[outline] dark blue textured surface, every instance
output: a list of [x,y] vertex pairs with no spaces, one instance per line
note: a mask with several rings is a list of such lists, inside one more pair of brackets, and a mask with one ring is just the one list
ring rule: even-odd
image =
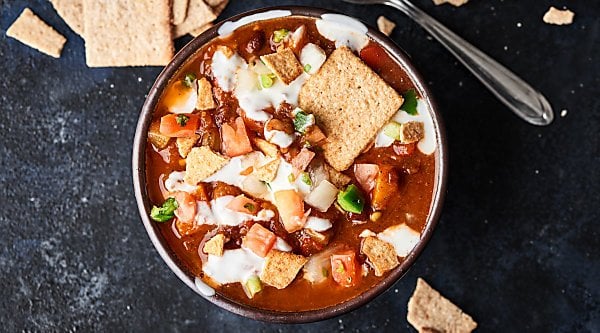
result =
[[[130,166],[131,145],[138,113],[159,68],[121,68],[89,69],[85,66],[83,40],[70,31],[46,1],[1,1],[0,38],[0,245],[0,320],[3,331],[218,331],[237,332],[260,331],[328,332],[339,331],[408,331],[406,303],[420,275],[478,320],[482,332],[600,332],[600,58],[600,2],[585,0],[473,1],[459,10],[448,6],[434,7],[429,0],[416,1],[422,8],[543,91],[558,114],[554,123],[545,129],[529,126],[514,116],[440,46],[406,17],[387,8],[350,6],[336,1],[298,1],[294,3],[334,8],[374,24],[377,16],[384,13],[399,25],[391,37],[407,52],[430,84],[446,121],[451,153],[448,196],[441,222],[426,250],[406,276],[382,296],[355,312],[323,322],[299,326],[271,325],[239,317],[214,307],[183,285],[159,258],[140,223],[133,195]],[[53,59],[6,37],[4,32],[26,5],[68,38],[61,60]],[[548,7],[566,5],[577,14],[572,26],[559,27],[543,24],[540,18]],[[232,1],[222,18],[253,8],[285,3],[277,1]]]

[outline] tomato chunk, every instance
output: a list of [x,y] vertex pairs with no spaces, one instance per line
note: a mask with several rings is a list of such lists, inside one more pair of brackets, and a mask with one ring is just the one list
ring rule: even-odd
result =
[[372,43],[364,47],[360,52],[360,58],[371,68],[377,72],[381,68],[383,64],[388,58],[385,50],[379,46],[373,43]]
[[315,156],[315,153],[305,148],[302,148],[300,152],[291,160],[291,163],[294,168],[293,172],[295,176],[299,175],[298,174],[306,169],[312,160]]
[[261,225],[256,222],[249,230],[244,239],[243,242],[244,247],[249,249],[259,256],[264,258],[274,245],[277,238],[275,234]]
[[306,221],[306,218],[304,214],[304,202],[301,196],[294,190],[283,190],[274,193],[275,204],[279,213],[282,222],[286,231],[290,233],[302,229]]
[[354,251],[350,250],[335,254],[331,256],[332,278],[340,285],[344,287],[351,287],[356,285],[358,276],[357,273],[357,265],[356,256]]
[[236,197],[229,202],[226,206],[226,208],[242,213],[254,215],[258,212],[259,204],[254,201],[241,194]]
[[221,129],[222,143],[222,150],[224,154],[230,157],[233,157],[245,154],[253,151],[242,117],[236,118],[234,126],[227,124],[223,124]]
[[176,192],[173,196],[177,202],[178,206],[176,210],[175,209],[175,214],[181,222],[188,223],[192,223],[194,220],[196,214],[197,206],[195,198],[190,194],[186,192],[180,191],[181,192]]
[[194,135],[199,126],[199,116],[194,114],[169,114],[161,117],[159,130],[161,134],[171,137],[188,137]]

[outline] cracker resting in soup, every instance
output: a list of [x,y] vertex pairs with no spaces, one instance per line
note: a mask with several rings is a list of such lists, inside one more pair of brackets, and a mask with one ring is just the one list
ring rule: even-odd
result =
[[204,45],[182,67],[166,88],[156,109],[148,133],[146,172],[149,196],[154,205],[151,216],[181,262],[205,290],[214,290],[224,297],[258,308],[279,311],[304,311],[327,307],[355,297],[373,286],[404,260],[420,240],[431,204],[435,170],[435,134],[429,112],[403,69],[377,44],[360,29],[345,30],[324,20],[290,16],[249,23]]

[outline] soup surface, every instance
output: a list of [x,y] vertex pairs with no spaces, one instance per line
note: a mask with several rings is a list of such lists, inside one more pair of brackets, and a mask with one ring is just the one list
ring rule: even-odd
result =
[[151,216],[181,263],[207,287],[234,301],[260,308],[278,311],[302,311],[327,307],[355,297],[370,288],[401,263],[420,240],[430,208],[434,183],[435,134],[429,112],[403,69],[381,48],[356,27],[343,28],[326,20],[297,17],[285,17],[250,23],[207,43],[192,56],[169,83],[155,111],[148,133],[146,172],[149,196],[154,205]]

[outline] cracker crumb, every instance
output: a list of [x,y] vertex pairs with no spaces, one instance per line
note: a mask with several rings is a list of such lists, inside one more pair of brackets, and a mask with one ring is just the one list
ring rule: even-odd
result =
[[572,23],[575,13],[567,9],[563,10],[560,10],[556,8],[551,6],[548,10],[543,17],[543,21],[548,24],[559,25],[568,25]]
[[264,55],[260,57],[265,64],[283,83],[287,85],[294,81],[299,76],[303,73],[303,67],[297,59],[292,50],[288,48],[283,48],[285,49],[279,50],[275,53]]
[[563,117],[567,116],[568,111],[567,109],[563,109],[562,111],[561,109],[560,116]]
[[388,19],[384,16],[379,16],[377,20],[377,24],[379,31],[388,36],[391,34],[396,25],[394,22]]
[[224,251],[225,237],[223,234],[218,234],[214,236],[210,239],[211,240],[206,241],[203,247],[203,251],[207,254],[209,254],[217,256],[222,256]]
[[217,107],[217,105],[213,97],[212,86],[210,82],[204,76],[197,81],[197,100],[195,108],[198,110],[208,110],[213,109]]
[[13,23],[6,32],[6,35],[15,39],[26,45],[55,58],[60,58],[63,47],[66,42],[66,38],[59,33],[33,13],[29,8],[25,8],[18,18]]
[[213,151],[209,148],[205,146],[201,147],[194,147],[189,153],[186,159],[186,173],[184,179],[186,183],[193,185],[197,184],[204,179],[210,176],[222,168],[230,159]]

